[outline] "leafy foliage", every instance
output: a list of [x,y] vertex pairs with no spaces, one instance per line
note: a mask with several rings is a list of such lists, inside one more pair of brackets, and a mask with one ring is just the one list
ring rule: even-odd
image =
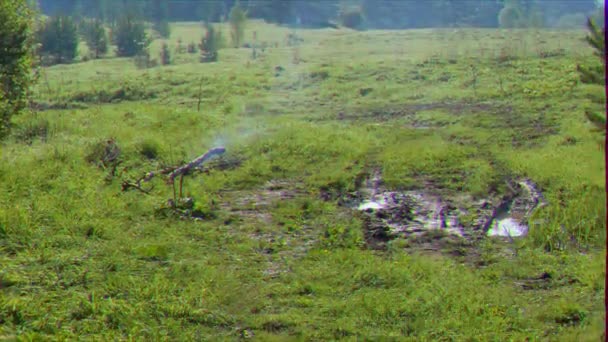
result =
[[45,60],[45,64],[65,63],[73,61],[77,55],[78,43],[78,31],[77,26],[71,17],[67,16],[54,16],[47,20],[37,34],[38,41],[41,45],[39,52]]
[[28,96],[28,89],[33,79],[31,74],[32,60],[31,38],[32,18],[32,13],[26,2],[22,0],[4,1],[0,2],[0,49],[0,138],[4,137],[9,131],[12,116],[20,112],[25,108]]

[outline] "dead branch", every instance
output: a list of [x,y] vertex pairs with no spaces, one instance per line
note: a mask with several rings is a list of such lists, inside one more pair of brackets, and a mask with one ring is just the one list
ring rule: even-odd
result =
[[183,177],[188,174],[194,169],[198,168],[202,163],[214,156],[223,154],[225,151],[225,147],[217,147],[209,150],[204,154],[200,156],[188,163],[181,166],[171,166],[163,168],[164,169],[149,172],[135,181],[134,182],[126,180],[122,182],[122,191],[127,191],[130,189],[135,189],[146,194],[150,193],[154,186],[149,189],[142,188],[141,182],[149,182],[154,177],[160,175],[168,175],[167,184],[173,185],[174,197],[176,199],[176,191],[174,181],[176,177],[180,176],[179,193],[181,198],[182,196]]
[[225,147],[217,147],[211,149],[207,152],[188,163],[176,169],[169,174],[167,182],[169,184],[173,184],[174,180],[177,176],[181,176],[186,175],[193,169],[198,167],[204,162],[214,156],[223,154],[225,151]]
[[154,177],[158,175],[164,175],[169,174],[174,171],[179,167],[176,166],[171,166],[160,170],[148,172],[143,178],[144,182],[148,182]]
[[145,176],[138,178],[135,182],[131,182],[127,180],[124,180],[122,184],[122,190],[123,192],[127,191],[132,188],[140,191],[146,194],[150,194],[154,187],[154,185],[149,188],[150,189],[144,189],[141,185],[141,181],[145,180]]

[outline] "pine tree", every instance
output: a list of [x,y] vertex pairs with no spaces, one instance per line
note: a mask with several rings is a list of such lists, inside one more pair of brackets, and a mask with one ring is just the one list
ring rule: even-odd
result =
[[243,40],[245,27],[247,19],[247,11],[243,10],[238,1],[237,1],[230,11],[229,19],[231,30],[231,35],[234,48],[235,47],[240,47]]
[[[594,50],[594,55],[600,59],[600,62],[594,66],[587,66],[577,65],[578,72],[579,72],[582,83],[605,86],[605,26],[602,30],[597,26],[592,18],[588,18],[587,24],[588,34],[585,38],[587,42]],[[606,128],[606,114],[595,112],[588,108],[585,112],[585,116],[590,123],[594,125],[594,131],[601,131],[605,136]]]
[[153,0],[149,2],[146,9],[147,15],[153,23],[154,30],[157,31],[162,38],[170,38],[170,28],[168,20],[169,15],[168,8],[168,2],[165,0]]
[[585,38],[589,45],[595,50],[594,54],[600,58],[602,62],[605,61],[605,27],[601,29],[598,27],[593,19],[589,18],[587,22],[587,26],[589,33]]
[[151,42],[147,36],[145,30],[144,22],[140,20],[132,13],[128,13],[121,17],[118,21],[115,29],[112,33],[114,39],[117,46],[117,55],[123,57],[131,57],[139,54],[147,48]]
[[71,17],[61,15],[50,18],[37,33],[38,41],[41,45],[40,52],[44,57],[49,58],[49,63],[64,63],[73,61],[77,55],[78,39],[78,29]]
[[208,23],[205,24],[206,30],[206,35],[201,39],[201,43],[199,44],[199,48],[201,52],[201,56],[200,61],[203,63],[210,62],[214,62],[218,60],[218,52],[220,45],[221,37],[221,33],[215,31],[212,25]]
[[592,84],[605,85],[605,43],[604,39],[605,31],[605,26],[602,30],[597,26],[592,18],[588,18],[587,23],[588,33],[585,39],[587,42],[594,50],[594,55],[600,59],[600,63],[593,66],[576,65],[582,82],[588,84]]
[[171,56],[168,44],[164,42],[161,47],[160,57],[160,61],[162,65],[167,65],[171,64]]
[[90,21],[86,21],[83,23],[82,34],[92,54],[93,58],[97,59],[108,52],[108,40],[106,32],[103,23],[100,19],[95,19]]

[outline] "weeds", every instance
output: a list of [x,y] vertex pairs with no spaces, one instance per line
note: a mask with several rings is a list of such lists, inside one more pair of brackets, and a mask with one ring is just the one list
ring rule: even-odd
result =
[[46,119],[33,118],[27,121],[24,125],[17,128],[13,134],[16,140],[24,143],[29,145],[32,144],[35,139],[38,139],[43,142],[46,142],[51,132],[50,127],[50,122]]

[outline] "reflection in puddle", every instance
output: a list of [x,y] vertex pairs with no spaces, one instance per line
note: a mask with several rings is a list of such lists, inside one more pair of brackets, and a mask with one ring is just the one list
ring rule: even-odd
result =
[[358,210],[364,211],[370,209],[380,209],[385,208],[386,204],[385,200],[381,198],[382,199],[377,200],[373,199],[370,201],[366,201],[362,203],[358,206]]
[[516,220],[510,217],[506,218],[500,219],[493,221],[491,227],[488,232],[488,236],[514,237],[517,237],[526,235],[528,231],[528,226],[521,224]]

